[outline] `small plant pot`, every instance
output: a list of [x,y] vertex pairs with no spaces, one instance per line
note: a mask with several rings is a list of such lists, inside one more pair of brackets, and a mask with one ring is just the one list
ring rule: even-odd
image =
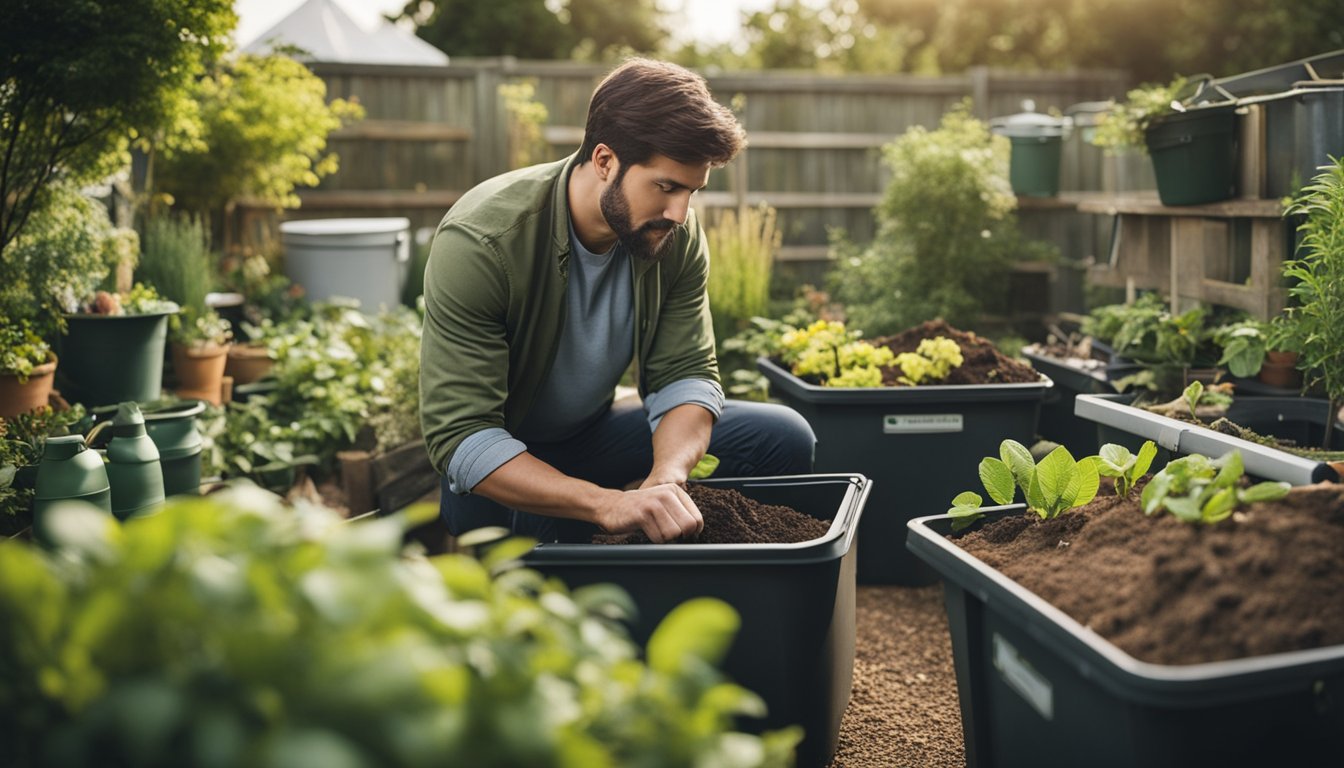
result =
[[1296,367],[1299,355],[1295,352],[1288,352],[1272,350],[1267,352],[1265,359],[1257,376],[1259,381],[1269,386],[1284,389],[1300,389],[1302,384],[1302,374]]
[[266,377],[273,370],[274,362],[266,345],[261,343],[233,344],[228,351],[224,375],[232,377],[234,386],[250,384]]
[[218,407],[222,401],[222,383],[230,345],[209,345],[198,347],[174,343],[172,347],[172,360],[178,383],[175,393],[181,398],[205,400]]
[[48,362],[35,368],[25,382],[20,382],[17,376],[9,373],[0,373],[0,417],[9,419],[47,404],[53,387],[54,376],[57,366],[57,360],[54,354],[49,357]]
[[540,544],[523,558],[526,565],[563,580],[571,587],[612,582],[628,592],[639,610],[631,625],[631,638],[643,646],[660,620],[677,605],[693,597],[712,596],[731,604],[741,617],[741,628],[723,663],[723,671],[737,683],[760,695],[768,709],[763,719],[740,717],[738,727],[755,733],[798,723],[806,733],[797,753],[799,768],[821,768],[829,763],[837,745],[841,719],[851,694],[856,634],[856,534],[872,483],[859,475],[810,475],[764,478],[707,480],[704,485],[734,489],[759,502],[789,506],[806,515],[833,521],[825,536],[793,544],[678,544],[654,545]]

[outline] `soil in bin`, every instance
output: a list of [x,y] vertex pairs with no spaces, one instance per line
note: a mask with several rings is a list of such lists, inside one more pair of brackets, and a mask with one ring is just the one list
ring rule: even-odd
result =
[[[735,544],[794,543],[820,538],[830,529],[831,521],[814,518],[786,506],[767,505],[746,497],[736,490],[712,487],[691,483],[684,486],[704,518],[704,526],[699,536],[682,539],[681,543],[704,544]],[[641,532],[621,534],[597,534],[592,541],[596,544],[647,544],[651,541]]]
[[[895,335],[874,339],[870,342],[875,346],[886,346],[896,354],[916,351],[921,341],[941,336],[955,341],[961,348],[963,363],[951,371],[947,379],[937,383],[947,385],[971,385],[1001,383],[1033,383],[1040,380],[1040,374],[1029,365],[1012,359],[999,352],[990,341],[971,332],[960,331],[941,320],[932,320]],[[884,385],[898,386],[898,378],[902,375],[899,368],[893,366],[883,370]]]
[[1165,513],[1149,518],[1138,509],[1138,488],[1127,501],[1115,497],[1107,482],[1096,500],[1082,508],[1043,522],[1032,511],[998,520],[954,540],[964,549],[1140,660],[1175,665],[1235,659],[1344,643],[1344,486],[1326,483],[1295,488],[1281,501],[1252,505],[1217,525],[1186,524]]

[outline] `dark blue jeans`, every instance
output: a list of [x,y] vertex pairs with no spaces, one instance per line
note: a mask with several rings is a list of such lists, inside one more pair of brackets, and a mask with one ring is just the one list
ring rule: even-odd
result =
[[[708,452],[720,460],[715,477],[743,477],[806,474],[811,472],[816,438],[809,424],[796,411],[781,405],[729,400],[712,431]],[[641,404],[634,398],[618,402],[590,428],[567,440],[555,443],[529,443],[529,453],[564,473],[607,488],[620,488],[649,474],[653,463],[652,434]],[[450,492],[446,479],[442,482],[441,515],[454,535],[483,526],[501,526],[542,541],[587,542],[599,527],[575,520],[533,514],[509,509],[484,497],[472,494],[460,495]]]

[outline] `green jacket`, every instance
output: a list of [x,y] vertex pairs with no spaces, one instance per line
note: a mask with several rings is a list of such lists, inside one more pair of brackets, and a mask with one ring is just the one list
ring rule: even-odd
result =
[[[453,206],[439,225],[430,252],[424,280],[425,315],[421,354],[420,395],[422,429],[433,465],[443,474],[459,443],[473,433],[496,426],[515,434],[547,375],[557,351],[564,319],[570,250],[567,181],[576,158],[522,169],[490,179],[470,190]],[[710,257],[701,228],[692,210],[685,226],[675,228],[675,247],[657,263],[637,258],[631,265],[634,282],[635,356],[641,397],[688,377],[719,381],[706,284]]]

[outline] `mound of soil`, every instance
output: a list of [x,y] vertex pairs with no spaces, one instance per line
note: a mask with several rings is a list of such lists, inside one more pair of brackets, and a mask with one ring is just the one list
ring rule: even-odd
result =
[[[964,359],[962,364],[951,371],[947,379],[939,383],[949,385],[971,385],[1001,383],[1032,383],[1040,380],[1040,374],[1029,365],[1014,360],[1000,353],[988,340],[973,333],[959,330],[940,319],[927,322],[898,334],[871,340],[873,346],[885,346],[897,354],[916,351],[921,341],[941,336],[953,340],[959,345]],[[884,385],[899,386],[900,368],[894,366],[883,370]]]
[[[787,506],[767,505],[746,497],[736,490],[712,487],[691,483],[685,488],[704,518],[704,527],[698,536],[682,539],[679,543],[696,544],[736,544],[795,543],[820,538],[830,529],[831,521],[814,518]],[[641,532],[621,534],[597,534],[591,541],[595,544],[647,544],[651,541]]]
[[1283,500],[1254,505],[1215,525],[1186,524],[1165,513],[1149,518],[1138,509],[1138,489],[1125,501],[1106,491],[1087,506],[1044,522],[1031,512],[998,520],[955,540],[963,548],[1140,660],[1164,664],[1193,664],[1344,644],[1344,485],[1320,484],[1293,489]]

